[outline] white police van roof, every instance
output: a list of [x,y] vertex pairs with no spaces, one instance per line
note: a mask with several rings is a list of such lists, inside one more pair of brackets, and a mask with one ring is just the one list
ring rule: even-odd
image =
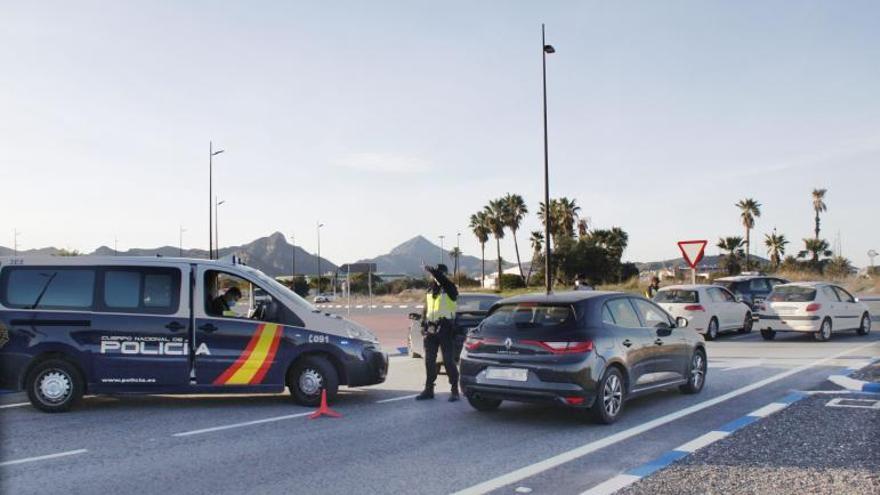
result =
[[162,264],[171,263],[200,264],[211,264],[219,266],[244,265],[235,258],[229,257],[219,260],[211,260],[200,258],[166,257],[162,256],[108,256],[104,255],[96,256],[87,255],[77,256],[50,256],[41,255],[37,256],[0,256],[0,265],[36,266],[45,265],[83,266],[100,265]]

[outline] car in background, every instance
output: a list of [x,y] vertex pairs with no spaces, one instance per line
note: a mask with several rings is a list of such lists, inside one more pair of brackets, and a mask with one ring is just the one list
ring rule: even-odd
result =
[[758,306],[758,323],[762,337],[766,340],[773,340],[778,332],[798,332],[811,333],[817,341],[828,341],[834,332],[854,330],[860,335],[869,335],[871,327],[871,318],[868,306],[837,285],[825,282],[800,282],[776,286],[766,302]]
[[[481,322],[495,302],[499,301],[502,297],[491,294],[474,294],[460,293],[456,302],[457,307],[454,324],[456,331],[456,360],[460,356],[467,333]],[[410,313],[409,317],[411,321],[407,344],[409,355],[414,358],[424,357],[423,337],[421,333],[421,313]],[[438,369],[442,364],[442,353],[437,353]]]
[[683,317],[688,319],[690,328],[699,333],[703,334],[706,340],[713,340],[717,338],[720,332],[734,330],[744,333],[752,332],[753,318],[751,308],[746,304],[737,300],[733,294],[723,287],[712,285],[677,285],[661,288],[652,300],[675,317]]
[[788,280],[778,277],[762,275],[743,274],[743,275],[719,278],[712,283],[721,286],[727,289],[743,302],[747,304],[754,312],[755,308],[755,304],[765,300],[775,286],[789,282]]
[[707,357],[704,339],[688,326],[685,318],[675,319],[655,303],[640,296],[618,292],[592,291],[572,291],[552,294],[532,294],[513,297],[497,302],[479,326],[468,335],[460,364],[460,386],[471,406],[480,411],[494,411],[506,400],[560,405],[591,416],[600,423],[611,423],[618,419],[628,400],[638,395],[676,387],[683,393],[693,394],[702,391],[707,371]]
[[314,303],[327,303],[332,302],[335,300],[335,296],[331,294],[319,294],[314,297]]

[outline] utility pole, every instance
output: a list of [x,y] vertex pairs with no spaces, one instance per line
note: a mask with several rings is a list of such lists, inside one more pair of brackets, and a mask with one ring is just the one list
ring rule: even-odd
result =
[[551,227],[549,184],[548,132],[547,117],[547,93],[546,70],[546,55],[555,53],[555,48],[551,45],[546,44],[545,39],[545,27],[542,23],[542,64],[543,86],[543,119],[544,141],[544,159],[545,219],[545,283],[546,293],[549,295],[552,291],[551,258],[551,239],[550,235]]

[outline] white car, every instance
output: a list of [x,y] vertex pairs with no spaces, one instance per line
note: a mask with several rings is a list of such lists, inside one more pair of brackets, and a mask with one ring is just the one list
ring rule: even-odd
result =
[[776,286],[766,301],[758,309],[758,322],[762,337],[766,340],[773,340],[777,332],[800,332],[811,333],[817,341],[828,341],[834,331],[855,330],[860,335],[868,335],[871,327],[871,318],[868,306],[837,285],[824,282],[801,282]]
[[674,317],[683,317],[687,319],[691,328],[704,335],[706,340],[714,340],[721,331],[737,330],[743,333],[751,332],[753,323],[752,312],[748,305],[740,301],[729,291],[723,287],[712,285],[678,285],[661,288],[653,298],[654,302],[670,313]]

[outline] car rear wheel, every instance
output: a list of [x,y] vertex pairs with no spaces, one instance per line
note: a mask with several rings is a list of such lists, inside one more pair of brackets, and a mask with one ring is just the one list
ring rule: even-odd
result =
[[469,404],[475,409],[482,412],[485,412],[497,410],[500,406],[503,400],[495,399],[491,399],[483,398],[476,396],[472,395],[467,397]]
[[679,387],[680,391],[687,394],[695,394],[700,392],[704,386],[707,368],[707,364],[705,354],[700,350],[696,350],[693,355],[689,366],[688,375],[688,383]]
[[830,319],[826,318],[822,323],[819,331],[813,334],[815,340],[822,342],[830,340],[832,333],[832,324]]
[[763,339],[769,341],[774,339],[777,333],[773,330],[765,329],[766,330],[761,330],[761,335]]
[[624,407],[625,397],[624,381],[621,372],[615,367],[610,367],[606,371],[599,383],[597,389],[597,396],[592,407],[592,414],[595,420],[601,423],[610,424],[616,421]]
[[714,316],[710,319],[705,336],[705,340],[710,341],[715,340],[718,335],[718,320]]
[[27,394],[32,405],[39,410],[52,413],[68,411],[82,396],[84,392],[84,381],[76,367],[64,359],[49,359],[35,366],[28,374],[26,381]]
[[871,329],[871,319],[869,314],[865,313],[862,317],[860,326],[857,332],[859,336],[860,335],[864,336],[869,334]]
[[298,361],[290,371],[288,375],[288,384],[292,397],[296,403],[305,406],[315,407],[320,404],[322,391],[326,391],[328,403],[332,402],[338,392],[339,379],[335,368],[327,359],[319,356],[310,356]]
[[751,313],[747,313],[743,322],[743,326],[740,330],[740,333],[750,333],[753,329],[753,319]]

